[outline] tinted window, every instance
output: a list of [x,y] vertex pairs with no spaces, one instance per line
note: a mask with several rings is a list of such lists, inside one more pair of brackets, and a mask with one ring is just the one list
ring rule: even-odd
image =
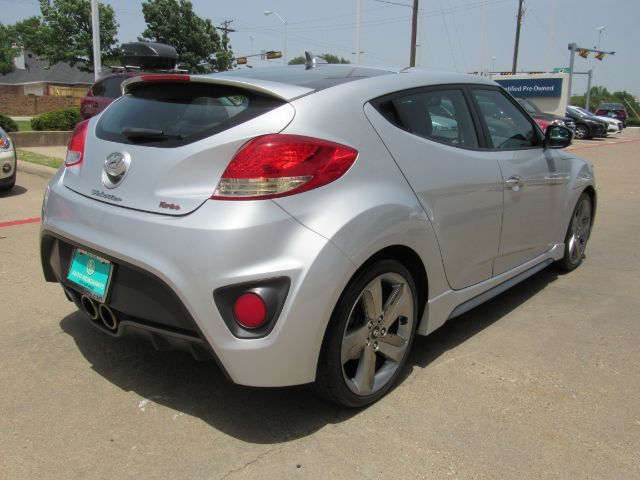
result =
[[93,96],[101,97],[104,96],[105,88],[105,83],[106,82],[102,81],[93,85],[92,89],[91,87],[91,92]]
[[[142,83],[132,86],[132,91],[115,102],[103,114],[98,123],[96,133],[99,138],[124,143],[143,143],[158,147],[175,147],[196,141],[227,129],[256,117],[283,104],[283,101],[259,95],[237,88],[193,82],[185,83],[154,83]],[[135,137],[132,131],[138,132]]]
[[[403,96],[392,101],[398,115],[400,124],[392,120],[387,114],[383,113],[392,122],[416,135],[438,142],[460,147],[471,148],[478,148],[478,141],[472,119],[462,91],[458,90],[443,90],[437,89]],[[390,109],[382,103],[381,107]]]
[[108,79],[103,82],[104,88],[104,92],[102,96],[112,98],[116,98],[122,95],[121,84],[130,77],[113,77]]
[[500,149],[514,149],[531,147],[539,145],[541,141],[532,123],[509,99],[502,91],[494,90],[472,89],[491,138],[493,148]]

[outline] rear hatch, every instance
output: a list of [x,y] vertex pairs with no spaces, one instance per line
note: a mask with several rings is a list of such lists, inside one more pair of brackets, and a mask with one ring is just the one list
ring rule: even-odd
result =
[[237,151],[248,141],[258,136],[280,132],[292,121],[295,111],[287,100],[313,91],[307,88],[268,82],[257,83],[239,79],[230,80],[213,76],[197,77],[172,75],[134,78],[125,84],[125,95],[113,103],[100,117],[92,119],[88,125],[81,161],[77,165],[66,167],[64,186],[78,193],[102,202],[133,209],[169,215],[183,215],[192,212],[211,197],[225,169]]

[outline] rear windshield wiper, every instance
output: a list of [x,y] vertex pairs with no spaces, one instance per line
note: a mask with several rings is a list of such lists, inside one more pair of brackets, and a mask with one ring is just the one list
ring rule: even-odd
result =
[[158,129],[143,128],[129,127],[124,127],[121,131],[122,134],[129,139],[148,139],[155,140],[176,139],[181,140],[183,139],[182,135],[178,134],[172,134],[166,133],[162,130]]

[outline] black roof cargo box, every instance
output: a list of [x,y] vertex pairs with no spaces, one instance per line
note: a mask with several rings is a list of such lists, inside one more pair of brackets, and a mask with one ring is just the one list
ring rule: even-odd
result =
[[142,69],[152,69],[171,70],[175,69],[178,57],[176,49],[169,45],[159,43],[147,42],[132,42],[121,44],[122,51],[121,60],[124,66],[131,66],[138,67]]

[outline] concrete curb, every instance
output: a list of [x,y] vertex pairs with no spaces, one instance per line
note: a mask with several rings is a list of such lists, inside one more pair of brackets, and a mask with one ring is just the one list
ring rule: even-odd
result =
[[45,178],[51,178],[57,171],[57,169],[50,167],[27,162],[21,160],[17,160],[17,170],[23,172],[35,175]]

